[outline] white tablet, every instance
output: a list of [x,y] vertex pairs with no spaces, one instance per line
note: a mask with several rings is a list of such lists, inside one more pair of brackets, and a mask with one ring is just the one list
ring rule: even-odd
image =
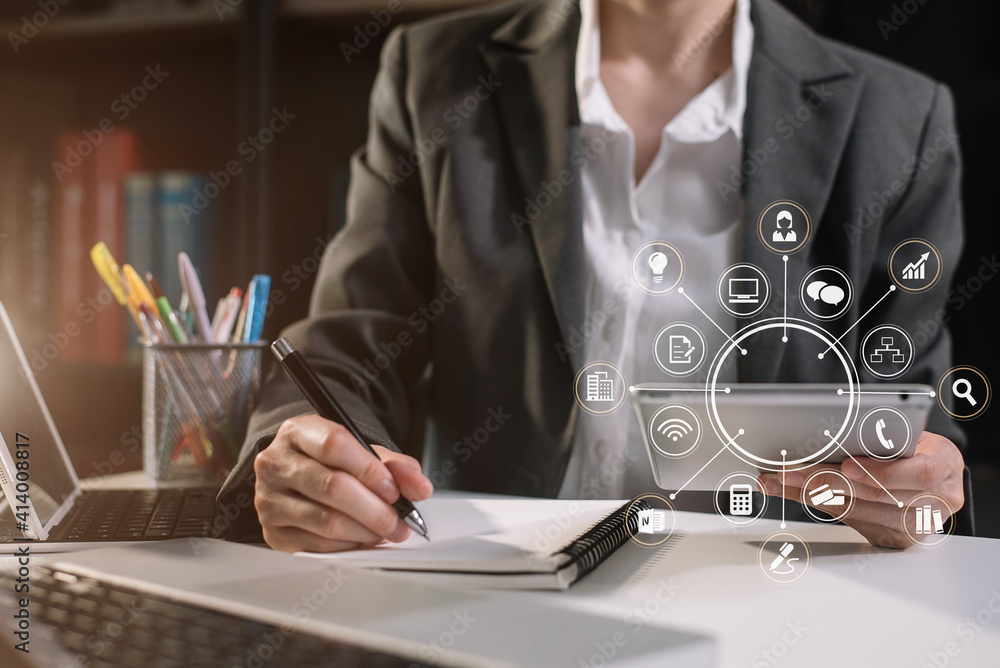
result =
[[912,384],[882,384],[849,386],[833,384],[726,384],[708,392],[705,384],[660,383],[637,385],[629,389],[631,398],[658,485],[664,489],[676,489],[700,470],[707,478],[694,488],[712,489],[712,479],[728,471],[746,470],[766,471],[797,470],[819,463],[839,463],[849,455],[886,460],[911,456],[935,398],[931,386]]

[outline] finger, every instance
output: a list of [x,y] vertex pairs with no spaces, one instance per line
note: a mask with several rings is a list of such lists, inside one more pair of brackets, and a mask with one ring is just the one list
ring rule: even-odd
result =
[[323,538],[347,541],[359,544],[377,544],[384,539],[344,513],[327,507],[294,493],[278,494],[263,493],[256,495],[255,504],[262,526],[279,527],[283,526],[299,528]]
[[[856,499],[893,505],[898,508],[898,502],[906,502],[919,494],[915,491],[905,490],[894,490],[890,492],[878,487],[873,487],[853,482],[851,489],[843,489],[844,493]],[[780,479],[762,478],[761,481],[767,494],[771,496],[783,496],[787,499],[798,501],[802,501],[802,487],[785,485],[783,494]],[[845,487],[843,480],[833,476],[821,476],[810,481],[810,489],[815,490],[823,484],[828,484],[834,490]]]
[[308,458],[302,458],[306,460],[300,464],[295,474],[296,490],[306,497],[330,508],[343,512],[378,535],[390,540],[397,536],[402,523],[395,509],[380,497],[376,495],[352,474],[344,470],[334,469]]
[[314,415],[310,415],[286,421],[282,426],[291,442],[305,454],[329,467],[345,471],[360,481],[366,487],[387,502],[392,503],[398,498],[399,490],[390,472],[377,457],[370,452],[341,425]]
[[951,441],[927,432],[923,432],[912,457],[885,461],[868,458],[847,459],[840,469],[849,479],[862,481],[873,477],[887,488],[926,490],[939,485],[945,480],[961,476],[964,465],[961,454]]
[[895,549],[905,549],[913,545],[913,541],[903,532],[891,526],[869,523],[857,520],[849,520],[844,522],[866,538],[870,544],[877,547]]
[[354,542],[325,538],[296,527],[282,526],[278,527],[264,528],[264,538],[268,545],[277,550],[285,552],[297,552],[302,551],[322,553],[335,552],[358,548],[362,544]]
[[761,473],[761,481],[773,478],[779,481],[779,485],[783,479],[786,486],[801,487],[807,479],[817,472],[838,470],[838,466],[827,464],[818,464],[793,471],[789,471],[774,473]]
[[418,501],[426,499],[432,494],[434,489],[432,483],[423,473],[419,464],[414,458],[398,453],[387,451],[383,458],[383,462],[394,478],[403,496],[412,501]]

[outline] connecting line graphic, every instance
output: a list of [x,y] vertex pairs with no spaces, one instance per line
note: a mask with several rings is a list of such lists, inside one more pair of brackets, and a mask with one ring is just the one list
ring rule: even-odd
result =
[[741,351],[741,354],[746,355],[747,351],[739,346],[728,333],[727,333],[690,298],[684,290],[683,288],[678,288],[678,292],[684,296],[691,304],[715,326],[735,347]]
[[[854,394],[871,394],[898,395],[902,393],[898,391],[876,391],[872,390],[868,391],[855,390]],[[931,397],[936,397],[936,392],[932,390],[928,392],[912,392],[908,391],[904,394],[923,395]],[[842,395],[846,392],[843,388],[838,388],[837,393],[838,395]]]
[[781,510],[782,514],[780,528],[786,528],[785,513],[785,475],[786,467],[785,458],[787,454],[787,450],[783,449],[781,450],[782,460],[782,476],[781,480],[782,484],[781,505]]
[[[846,450],[840,442],[837,442],[837,446],[853,461],[873,480],[874,480],[883,491],[891,498],[895,501],[898,507],[901,508],[904,506],[903,502],[898,499],[888,490],[866,469],[858,461],[851,453]],[[829,430],[825,430],[824,434],[832,439]]]
[[[728,448],[728,444],[731,443],[735,444],[735,438],[730,438],[728,442],[711,458],[677,490],[669,495],[670,500],[674,500],[679,493],[690,483],[722,453]],[[737,431],[737,436],[743,435],[745,431],[741,428]]]
[[782,342],[788,342],[787,333],[787,288],[788,266],[788,255],[783,255],[784,276],[783,299],[783,333]]
[[896,285],[891,285],[886,293],[878,300],[861,316],[839,337],[824,351],[818,355],[818,359],[823,359],[826,353],[828,352],[846,335],[883,300],[896,289]]

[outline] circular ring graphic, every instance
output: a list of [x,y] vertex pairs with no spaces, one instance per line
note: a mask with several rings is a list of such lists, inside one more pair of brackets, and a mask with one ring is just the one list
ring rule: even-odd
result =
[[[742,527],[748,526],[756,522],[766,510],[769,498],[764,487],[757,476],[743,472],[737,472],[729,475],[722,480],[716,488],[713,498],[716,512],[725,521],[733,526]],[[720,506],[719,497],[728,481],[738,478],[749,482],[730,484],[729,488],[730,502],[729,513],[725,513]],[[762,502],[754,514],[752,507],[752,492],[754,488],[761,492]]]
[[[912,432],[909,420],[898,410],[892,407],[885,406],[874,408],[867,412],[864,417],[860,420],[858,430],[858,441],[867,455],[875,459],[884,460],[896,459],[904,453],[911,442]],[[891,437],[886,437],[883,432],[886,428],[885,417],[900,421],[905,428],[905,436],[901,443]],[[866,428],[872,420],[876,421],[874,428],[867,429],[869,438],[865,436]],[[875,431],[878,445],[871,443],[871,431]],[[886,414],[893,414],[897,417],[893,418]]]
[[[650,442],[659,453],[670,458],[679,458],[684,457],[693,452],[701,440],[702,428],[701,423],[697,415],[689,407],[679,404],[673,404],[660,407],[652,417],[648,425],[648,434]],[[684,449],[679,452],[670,452],[660,441],[665,439],[677,443]],[[663,415],[672,412],[673,416]]]
[[[679,250],[671,244],[663,241],[653,241],[642,246],[634,253],[632,261],[632,272],[633,278],[638,287],[649,295],[663,295],[674,291],[681,283],[684,275],[685,267],[683,257]],[[649,281],[644,278],[645,272],[649,272]],[[670,273],[665,273],[670,269]]]
[[[629,523],[626,522],[626,530],[631,540],[644,547],[657,547],[671,538],[676,530],[676,513],[671,503],[663,496],[653,493],[649,493],[635,497],[628,506],[626,516],[631,515],[635,504],[644,499],[655,499],[665,505],[667,509],[653,507],[649,515],[649,524],[643,525],[641,514],[637,525],[637,531],[633,532]],[[665,529],[667,516],[669,516],[670,526],[668,531],[644,531],[644,526],[654,527],[659,518],[663,519]],[[646,540],[640,537],[645,535],[656,536],[663,536],[656,540]],[[661,513],[658,518],[657,513]]]
[[[574,380],[574,394],[577,402],[583,410],[593,415],[606,415],[614,412],[621,406],[624,401],[628,384],[623,373],[613,364],[603,361],[597,361],[589,364],[582,368]],[[580,394],[580,380],[587,374],[585,381],[586,386],[585,393],[586,401]],[[615,379],[612,374],[616,375],[619,382],[616,388]],[[591,404],[602,406],[594,409]]]
[[[707,349],[705,338],[699,329],[687,322],[677,322],[669,325],[660,330],[654,339],[652,350],[654,359],[661,370],[673,376],[682,377],[695,373],[702,365],[706,357]],[[660,352],[660,346],[663,336],[667,336],[666,362]]]
[[[854,488],[849,479],[838,471],[830,470],[818,470],[808,477],[801,488],[801,503],[807,514],[816,522],[833,523],[838,522],[848,515],[854,504],[855,496]],[[839,482],[836,488],[828,483],[810,489],[810,483],[817,477],[824,474],[838,477],[845,487],[841,490]],[[827,507],[837,513],[826,513],[831,517],[825,518],[816,514],[816,509],[813,504]],[[809,499],[812,503],[807,503],[807,495]]]
[[[952,417],[959,420],[970,420],[978,417],[987,409],[992,397],[991,385],[985,375],[973,366],[954,366],[943,375],[937,387],[937,398],[942,409]],[[964,400],[972,408],[977,408],[974,412],[967,414],[958,413],[948,408],[945,402],[945,392],[950,392],[958,399]],[[972,383],[966,378],[960,378],[953,380],[949,380],[952,375],[959,372],[965,372],[976,375],[982,380],[984,388],[982,396],[976,397],[973,393]]]
[[[795,470],[822,459],[842,442],[851,431],[856,419],[860,400],[858,377],[852,361],[838,341],[832,339],[828,333],[809,322],[797,319],[780,317],[768,319],[749,325],[735,334],[720,350],[710,367],[706,402],[710,421],[721,442],[728,445],[736,456],[750,465],[772,472],[780,472],[783,466],[786,470]],[[735,350],[742,350],[740,344],[756,334],[771,329],[802,331],[820,340],[827,348],[826,352],[833,351],[845,373],[847,389],[843,394],[847,396],[848,404],[843,421],[835,433],[827,433],[829,442],[808,455],[797,459],[784,461],[767,459],[746,450],[735,440],[739,434],[731,435],[722,421],[716,401],[718,378],[724,366],[725,359]]]
[[[778,200],[767,206],[760,215],[758,221],[758,234],[761,241],[771,252],[781,255],[789,255],[798,252],[805,244],[808,239],[811,229],[811,220],[804,208],[794,201],[788,200]],[[789,209],[797,210],[805,224],[804,232],[794,230],[794,216]],[[772,244],[796,244],[780,248]],[[774,216],[768,215],[774,210]]]
[[[891,379],[902,375],[908,370],[913,360],[914,346],[911,338],[904,330],[894,325],[881,325],[868,332],[861,343],[859,352],[865,367],[872,375],[884,379]],[[897,363],[903,365],[893,371],[876,371],[872,364],[881,364],[884,360],[892,364]],[[881,336],[880,347],[866,353],[866,345],[872,336],[877,333]],[[891,333],[892,331],[901,335],[908,345],[908,352],[904,353],[899,345],[895,340],[895,333],[887,337],[883,335]],[[898,362],[896,360],[900,357],[904,358]]]
[[[909,501],[902,510],[901,519],[903,530],[907,537],[913,544],[925,547],[935,547],[944,543],[954,530],[955,523],[947,520],[939,509],[934,509],[932,502],[940,503],[948,512],[948,518],[953,515],[954,511],[948,502],[940,496],[932,494],[921,494]],[[913,517],[913,530],[910,529],[910,524],[907,520],[908,513]]]
[[[937,282],[940,276],[942,264],[940,255],[935,246],[926,240],[918,238],[913,238],[900,242],[891,252],[888,262],[888,272],[893,281],[901,290],[911,293],[920,293],[931,289]],[[900,251],[901,262],[907,262],[898,275],[894,268],[894,264]],[[935,259],[932,271],[928,272],[927,267],[927,261],[932,254]]]

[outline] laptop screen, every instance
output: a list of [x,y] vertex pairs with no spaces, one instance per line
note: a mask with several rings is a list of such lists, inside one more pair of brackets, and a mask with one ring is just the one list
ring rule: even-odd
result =
[[17,443],[29,443],[25,449],[29,451],[28,464],[30,500],[43,526],[47,524],[59,508],[76,489],[75,479],[63,457],[60,443],[47,418],[47,411],[40,402],[34,379],[24,375],[32,373],[19,353],[19,344],[14,338],[6,314],[2,314],[0,330],[0,430],[12,460],[17,461]]

